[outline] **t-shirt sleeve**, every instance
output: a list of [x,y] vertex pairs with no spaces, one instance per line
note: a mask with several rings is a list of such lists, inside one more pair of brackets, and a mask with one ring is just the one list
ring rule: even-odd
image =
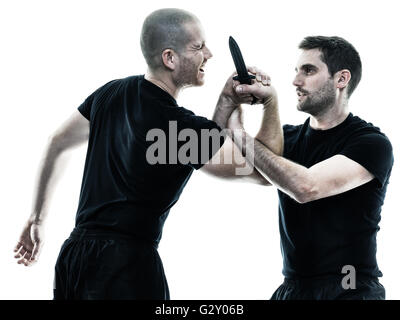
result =
[[91,115],[93,115],[97,106],[99,106],[99,101],[104,102],[107,96],[111,94],[113,91],[115,86],[114,85],[119,81],[117,80],[111,80],[96,90],[84,100],[84,102],[77,108],[80,113],[87,119],[90,121],[91,119]]
[[[188,116],[185,120],[186,127],[194,130],[196,138],[192,137],[188,143],[186,140],[185,144],[180,146],[180,151],[178,156],[182,156],[180,162],[188,165],[197,170],[201,168],[204,164],[208,162],[222,146],[225,140],[226,134],[215,122],[204,117],[193,115]],[[191,153],[189,158],[187,156],[188,152]],[[188,148],[192,148],[189,152]],[[197,149],[197,152],[194,150]]]
[[88,120],[90,121],[91,107],[92,109],[93,99],[93,95],[95,94],[91,94],[90,96],[86,98],[82,104],[78,107],[78,111]]
[[355,161],[361,165],[373,175],[378,181],[381,188],[386,182],[390,175],[394,160],[392,146],[388,138],[384,134],[378,133],[367,133],[369,134],[364,134],[351,139],[339,154],[341,154]]

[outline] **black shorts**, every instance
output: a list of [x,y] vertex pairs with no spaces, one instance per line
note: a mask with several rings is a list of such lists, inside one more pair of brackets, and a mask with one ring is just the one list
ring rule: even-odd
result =
[[271,300],[385,300],[385,289],[378,279],[379,278],[363,277],[357,276],[355,289],[343,289],[342,282],[343,277],[329,277],[322,279],[289,279],[285,278],[284,282],[274,293],[271,298]]
[[98,300],[109,299],[134,299],[157,300],[169,300],[169,291],[163,268],[162,262],[157,251],[157,244],[143,241],[127,236],[123,236],[110,233],[85,230],[75,228],[70,237],[63,244],[55,266],[54,295],[54,300],[77,299],[94,299]]

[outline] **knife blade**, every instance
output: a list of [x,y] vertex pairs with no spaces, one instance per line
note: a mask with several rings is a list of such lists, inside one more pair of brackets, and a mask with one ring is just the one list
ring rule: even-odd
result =
[[[238,81],[242,84],[246,84],[251,85],[252,83],[251,79],[255,79],[255,76],[248,73],[242,54],[240,49],[237,43],[231,35],[229,38],[229,46],[230,50],[236,69],[238,75],[234,77],[233,76],[233,80],[237,80]],[[252,104],[254,104],[257,100],[257,99],[254,95],[253,98]]]

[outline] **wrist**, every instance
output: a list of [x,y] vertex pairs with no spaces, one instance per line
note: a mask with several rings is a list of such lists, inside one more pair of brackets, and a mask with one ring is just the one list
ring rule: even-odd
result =
[[44,218],[39,216],[40,215],[34,214],[32,214],[29,218],[27,223],[31,225],[34,224],[39,225],[43,225],[45,221],[44,222]]
[[278,103],[278,99],[275,90],[274,90],[272,94],[269,95],[262,100],[262,103],[265,109],[266,108],[277,107]]
[[241,104],[235,102],[233,99],[228,96],[226,97],[222,97],[222,104],[220,106],[221,108],[231,110],[235,110]]
[[229,108],[233,109],[237,108],[240,104],[236,98],[230,93],[226,92],[223,90],[220,95],[219,99],[221,106],[225,108]]

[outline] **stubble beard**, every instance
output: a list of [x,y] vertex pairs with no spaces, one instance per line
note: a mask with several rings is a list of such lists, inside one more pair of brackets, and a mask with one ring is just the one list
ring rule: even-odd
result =
[[311,93],[308,93],[304,101],[298,103],[297,108],[298,110],[309,114],[313,116],[319,116],[327,112],[330,108],[334,106],[336,97],[336,93],[332,79],[328,79],[322,87],[315,92]]
[[179,73],[178,74],[176,78],[176,83],[177,87],[184,88],[195,86],[199,86],[203,85],[203,81],[199,79],[199,66],[197,66],[189,59],[185,57],[182,57],[182,62]]

